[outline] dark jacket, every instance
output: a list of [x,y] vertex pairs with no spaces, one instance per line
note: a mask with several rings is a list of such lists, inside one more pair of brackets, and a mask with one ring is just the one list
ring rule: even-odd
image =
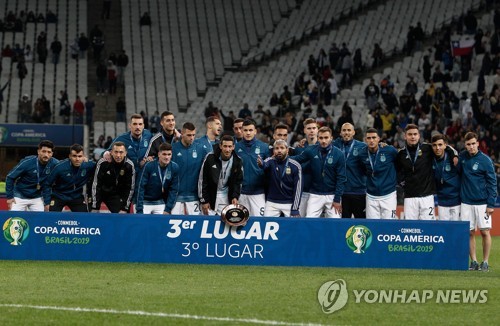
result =
[[121,206],[120,210],[128,211],[130,206],[135,186],[135,171],[134,164],[130,159],[126,158],[122,163],[109,162],[103,158],[98,161],[98,162],[96,167],[91,189],[92,199],[92,209],[99,210],[102,202],[108,197],[118,195],[120,198]]
[[[200,172],[198,184],[198,191],[201,204],[209,203],[211,208],[215,210],[215,205],[217,193],[217,189],[222,166],[220,155],[221,150],[217,147],[216,147],[214,152],[207,155],[204,161]],[[230,171],[230,175],[227,183],[228,187],[228,200],[230,204],[233,198],[239,199],[243,180],[243,170],[241,158],[233,151],[232,155],[233,163]]]

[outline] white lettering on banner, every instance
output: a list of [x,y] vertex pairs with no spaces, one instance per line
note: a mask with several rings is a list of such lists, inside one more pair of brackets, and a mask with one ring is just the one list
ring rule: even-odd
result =
[[[355,297],[355,303],[360,303],[362,302],[371,304],[374,303],[403,303],[407,304],[412,303],[425,303],[435,297],[434,303],[486,303],[488,299],[488,290],[415,290],[408,291],[406,290],[352,290]],[[436,292],[436,296],[434,296],[434,292]]]
[[223,258],[228,256],[232,258],[250,258],[254,259],[259,258],[263,259],[263,246],[260,244],[255,244],[252,246],[247,244],[242,247],[240,244],[234,243],[229,245],[224,243],[224,244],[217,243],[213,244],[207,243],[206,246],[206,258]]
[[33,231],[38,234],[61,234],[84,235],[101,235],[100,228],[84,227],[61,227],[59,230],[57,227],[45,226],[36,226]]
[[382,242],[400,242],[423,243],[444,243],[444,237],[436,235],[406,235],[402,238],[400,235],[390,234],[378,234],[377,237],[377,241]]
[[240,240],[247,240],[251,239],[262,240],[278,240],[277,233],[279,230],[279,224],[276,222],[265,222],[264,230],[262,232],[261,223],[257,221],[252,223],[248,231],[242,229],[238,231],[238,227],[230,227],[224,223],[224,228],[221,233],[221,221],[216,221],[212,231],[209,230],[210,225],[210,221],[206,220],[203,223],[200,238],[211,239],[212,237],[218,239],[224,239],[230,234],[233,239]]

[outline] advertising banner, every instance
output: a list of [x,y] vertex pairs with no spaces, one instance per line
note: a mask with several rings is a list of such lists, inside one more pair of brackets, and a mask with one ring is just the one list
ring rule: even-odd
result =
[[33,147],[37,147],[40,141],[48,139],[61,147],[70,146],[75,143],[83,144],[84,136],[84,129],[83,125],[64,125],[42,124],[0,124],[0,146]]
[[469,226],[467,222],[336,219],[276,218],[251,217],[245,227],[229,227],[214,216],[180,216],[67,213],[0,212],[3,236],[0,240],[0,259],[19,260],[57,260],[211,264],[301,266],[398,268],[466,270],[468,266]]

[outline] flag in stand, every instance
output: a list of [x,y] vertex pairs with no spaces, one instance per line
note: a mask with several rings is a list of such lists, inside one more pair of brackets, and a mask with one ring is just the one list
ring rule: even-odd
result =
[[462,38],[464,39],[453,40],[451,41],[452,55],[455,56],[463,56],[471,54],[475,43],[475,39],[466,38]]

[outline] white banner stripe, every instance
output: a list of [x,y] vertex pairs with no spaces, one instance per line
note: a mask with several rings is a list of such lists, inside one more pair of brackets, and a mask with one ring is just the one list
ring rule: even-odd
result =
[[71,307],[49,306],[26,305],[20,304],[0,304],[0,307],[5,307],[25,309],[50,310],[61,311],[98,313],[113,314],[117,314],[145,316],[168,318],[188,319],[229,322],[237,322],[253,324],[277,325],[306,326],[304,325],[312,326],[321,325],[323,324],[303,323],[292,323],[280,321],[267,320],[221,317],[200,316],[196,315],[182,314],[140,311],[126,310],[103,309],[91,308]]

